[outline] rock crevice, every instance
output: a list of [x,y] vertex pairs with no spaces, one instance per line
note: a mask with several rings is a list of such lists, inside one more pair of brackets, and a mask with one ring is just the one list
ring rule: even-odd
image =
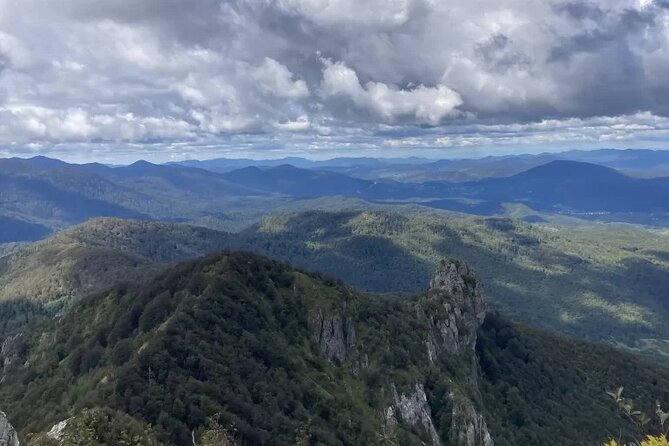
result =
[[351,322],[336,312],[329,313],[322,310],[319,310],[312,314],[310,321],[311,326],[314,337],[324,355],[331,361],[336,361],[341,362],[345,360],[348,351],[354,347],[356,338],[355,330]]

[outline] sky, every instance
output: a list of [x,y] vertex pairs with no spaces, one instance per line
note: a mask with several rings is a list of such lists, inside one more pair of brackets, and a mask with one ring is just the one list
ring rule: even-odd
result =
[[273,158],[296,155],[319,159],[337,156],[403,156],[456,157],[598,148],[669,148],[669,0],[465,0],[0,0],[0,157],[44,155],[75,161],[124,162],[142,158],[157,161],[227,157]]

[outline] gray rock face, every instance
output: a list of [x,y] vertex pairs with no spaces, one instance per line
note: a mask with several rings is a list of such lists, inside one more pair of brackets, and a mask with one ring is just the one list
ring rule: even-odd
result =
[[430,330],[426,344],[428,357],[433,361],[439,353],[446,352],[454,354],[470,353],[474,351],[477,337],[477,331],[485,317],[487,306],[480,283],[475,274],[465,263],[457,261],[443,261],[439,267],[430,283],[428,294],[428,302],[432,305],[428,308],[421,309],[429,321]]
[[46,437],[60,445],[64,444],[63,443],[64,432],[68,424],[68,420],[64,420],[56,424],[51,428],[49,432],[46,433]]
[[385,415],[387,423],[393,424],[399,421],[425,431],[429,437],[433,446],[441,446],[441,442],[438,434],[434,426],[423,385],[416,383],[413,392],[406,394],[399,394],[393,384],[392,389],[394,404],[386,409]]
[[[485,319],[487,305],[480,282],[473,271],[465,263],[458,261],[442,261],[430,283],[426,300],[418,306],[419,317],[427,321],[428,334],[425,341],[427,358],[433,363],[442,355],[453,355],[464,356],[471,365],[470,379],[455,386],[450,395],[452,409],[449,432],[448,444],[454,446],[495,446],[482,415],[478,414],[470,397],[478,396],[478,363],[475,351],[478,330]],[[428,404],[425,415],[431,420]],[[462,388],[468,389],[469,397],[463,393]]]
[[311,323],[313,334],[325,356],[331,361],[343,361],[346,357],[347,351],[355,345],[355,328],[337,313],[325,313],[321,310],[311,315]]
[[17,432],[9,422],[5,414],[0,411],[0,446],[19,446],[19,442]]
[[495,446],[482,415],[478,414],[470,400],[462,397],[451,397],[453,401],[452,417],[449,442],[452,446]]
[[22,334],[18,334],[16,335],[7,337],[0,346],[0,366],[3,368],[9,367],[18,357],[18,342]]
[[[0,344],[0,384],[4,381],[6,373],[7,373],[10,367],[18,365],[21,358],[20,354],[21,352],[21,348],[22,334],[21,333],[5,338]],[[1,442],[0,446],[2,446]]]

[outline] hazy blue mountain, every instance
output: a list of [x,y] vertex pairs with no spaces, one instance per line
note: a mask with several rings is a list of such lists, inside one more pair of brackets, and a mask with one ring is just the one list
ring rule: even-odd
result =
[[157,165],[142,161],[123,167],[113,168],[96,163],[80,165],[66,163],[42,157],[27,159],[0,159],[0,186],[3,192],[0,196],[0,215],[14,220],[4,220],[2,241],[30,240],[44,236],[45,232],[24,232],[32,225],[45,226],[47,232],[81,222],[91,218],[104,216],[146,219],[183,220],[221,214],[221,210],[230,207],[227,200],[268,194],[239,186],[210,171],[188,167]]
[[152,181],[156,183],[152,186],[167,187],[171,190],[192,194],[198,197],[212,197],[247,195],[253,195],[254,191],[225,180],[222,176],[203,169],[179,166],[154,164],[144,161],[138,161],[128,166],[112,168],[106,173],[107,177],[127,185],[145,186]]
[[[299,200],[332,197],[360,200],[385,205],[412,203],[428,207],[481,215],[504,215],[506,203],[519,203],[536,211],[566,214],[578,217],[661,225],[669,219],[669,178],[634,178],[610,168],[589,163],[555,160],[513,175],[464,182],[442,181],[409,182],[386,179],[364,179],[326,168],[303,168],[287,164],[261,167],[252,166],[221,173],[199,168],[176,165],[158,165],[141,160],[129,166],[115,167],[93,164],[76,165],[41,157],[29,159],[0,159],[0,185],[4,192],[0,198],[0,215],[15,220],[5,220],[2,242],[41,238],[38,226],[54,230],[100,216],[206,223],[209,219],[237,221],[233,214],[263,216],[282,206],[300,208]],[[342,166],[355,162],[369,163],[369,169],[393,168],[393,161],[338,159]],[[424,169],[430,167],[419,159],[408,160],[407,168]],[[538,157],[509,157],[509,166],[523,159],[531,165]],[[440,161],[445,166],[453,162]]]
[[353,196],[361,195],[372,184],[368,181],[354,178],[338,173],[305,169],[301,169],[291,165],[282,165],[270,168],[248,167],[223,174],[228,181],[248,188],[271,192],[276,192],[298,197],[312,197],[336,195]]
[[278,159],[273,159],[259,160],[244,158],[220,158],[205,160],[190,160],[168,163],[170,165],[184,166],[205,169],[214,172],[226,172],[251,166],[264,167],[274,167],[286,164],[290,164],[295,166],[307,168],[315,165],[315,162],[304,158],[296,157],[286,157]]
[[79,192],[64,185],[59,187],[58,182],[49,180],[46,175],[32,176],[10,176],[0,173],[0,188],[3,192],[0,196],[0,213],[28,216],[36,221],[51,222],[57,227],[81,222],[96,216],[112,216],[130,218],[143,218],[142,212],[129,209],[123,206],[86,195],[84,191]]
[[37,240],[44,237],[50,233],[50,229],[42,225],[28,222],[23,220],[0,215],[0,243],[6,243],[16,241],[24,241]]
[[200,168],[221,173],[252,166],[261,167],[275,167],[288,164],[301,168],[325,170],[346,174],[354,177],[372,180],[384,178],[408,182],[441,181],[454,181],[459,182],[479,180],[484,178],[510,176],[540,165],[557,160],[567,160],[594,163],[613,168],[632,176],[645,177],[669,176],[669,151],[633,149],[601,149],[597,150],[573,150],[556,153],[549,153],[489,156],[478,158],[431,159],[418,157],[398,158],[343,157],[317,161],[296,157],[290,157],[278,159],[234,159],[222,158],[207,160],[187,160],[169,164]]
[[669,176],[669,150],[653,150],[631,149],[624,150],[610,149],[602,149],[593,151],[581,151],[575,150],[562,153],[558,155],[565,159],[594,163],[617,169],[627,173],[646,177],[659,176]]
[[402,158],[344,157],[318,161],[297,157],[285,157],[278,159],[253,159],[221,158],[206,160],[189,160],[176,162],[168,164],[200,168],[221,173],[252,166],[259,167],[276,167],[284,165],[290,165],[301,168],[311,168],[338,171],[345,173],[365,168],[370,169],[385,166],[414,165],[431,163],[430,159],[414,157]]
[[550,153],[492,156],[480,158],[431,160],[419,159],[415,162],[400,159],[384,160],[385,162],[376,164],[356,162],[352,160],[349,164],[323,162],[316,168],[334,171],[369,180],[384,178],[407,182],[448,181],[460,182],[474,181],[486,178],[511,176],[540,165],[557,160],[568,160],[593,163],[613,168],[631,176],[642,177],[654,177],[669,176],[669,151],[655,150],[632,150],[602,149],[593,151],[575,150],[558,153]]
[[503,203],[522,203],[535,210],[576,214],[623,213],[650,214],[669,212],[669,178],[643,179],[629,177],[613,169],[593,164],[559,160],[548,163],[509,177],[483,179],[479,181],[459,183],[448,182],[404,183],[392,181],[376,181],[353,178],[343,174],[321,170],[303,169],[288,165],[269,168],[249,167],[224,174],[225,179],[248,188],[300,197],[334,196],[338,195],[376,201],[421,199],[420,203],[433,207],[476,214],[491,215],[501,212]]
[[[477,199],[492,205],[507,202],[516,202],[523,203],[536,210],[574,214],[624,213],[645,214],[666,214],[669,210],[669,178],[641,179],[629,177],[612,169],[594,164],[569,161],[553,161],[510,177],[485,179],[477,182],[471,182],[448,186],[441,183],[443,193],[460,198]],[[430,206],[449,208],[449,203],[442,200],[425,203]]]

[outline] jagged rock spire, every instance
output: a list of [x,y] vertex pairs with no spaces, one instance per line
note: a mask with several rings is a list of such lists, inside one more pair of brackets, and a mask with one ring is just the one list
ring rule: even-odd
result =
[[473,271],[463,262],[456,260],[444,260],[440,264],[431,281],[428,292],[428,299],[441,304],[436,311],[426,311],[426,315],[429,319],[431,328],[428,343],[428,351],[431,358],[442,350],[452,354],[459,354],[473,351],[476,341],[476,334],[486,315],[487,305],[480,282]]

